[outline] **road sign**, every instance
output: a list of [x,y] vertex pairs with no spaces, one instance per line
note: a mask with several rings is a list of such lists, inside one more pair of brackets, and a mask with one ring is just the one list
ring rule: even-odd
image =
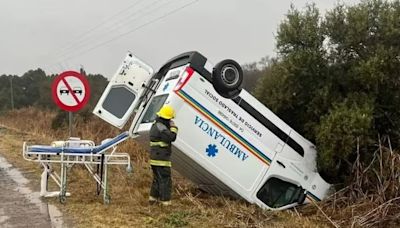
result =
[[74,112],[79,110],[84,107],[84,105],[88,102],[90,95],[90,89],[89,84],[86,78],[79,73],[74,71],[67,71],[62,73],[57,77],[54,80],[52,84],[52,97],[55,102],[61,109]]

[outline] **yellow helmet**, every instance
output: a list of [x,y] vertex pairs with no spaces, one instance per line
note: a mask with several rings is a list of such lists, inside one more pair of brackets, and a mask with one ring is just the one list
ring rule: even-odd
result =
[[163,106],[159,111],[157,114],[159,117],[166,119],[171,119],[175,117],[175,112],[172,106],[168,105],[163,105]]

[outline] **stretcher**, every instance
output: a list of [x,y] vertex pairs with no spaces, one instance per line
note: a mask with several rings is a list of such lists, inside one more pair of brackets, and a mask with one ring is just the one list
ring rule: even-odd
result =
[[[65,203],[66,197],[70,195],[67,191],[67,168],[71,167],[75,164],[83,164],[96,182],[98,196],[103,190],[103,200],[105,204],[110,203],[110,196],[108,190],[108,165],[126,165],[127,172],[132,172],[132,167],[129,154],[117,152],[117,145],[129,138],[129,132],[124,132],[119,135],[111,139],[103,140],[101,144],[97,145],[92,141],[88,140],[82,140],[79,138],[70,138],[66,141],[55,141],[50,145],[27,145],[26,141],[23,144],[23,156],[25,160],[40,163],[43,167],[43,172],[41,176],[41,190],[40,195],[44,197],[51,197],[58,196],[61,203]],[[48,192],[48,180],[50,176],[60,188],[60,191],[52,192]],[[52,168],[55,163],[60,163],[60,175]]]

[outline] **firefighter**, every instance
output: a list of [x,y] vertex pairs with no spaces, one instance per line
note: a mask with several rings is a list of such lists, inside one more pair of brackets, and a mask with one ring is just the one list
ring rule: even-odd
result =
[[157,117],[150,130],[150,163],[153,173],[153,180],[150,191],[149,203],[153,204],[159,201],[162,205],[167,206],[171,205],[171,190],[172,186],[171,173],[171,144],[176,138],[178,129],[172,120],[175,116],[175,110],[169,105],[164,105],[157,114]]

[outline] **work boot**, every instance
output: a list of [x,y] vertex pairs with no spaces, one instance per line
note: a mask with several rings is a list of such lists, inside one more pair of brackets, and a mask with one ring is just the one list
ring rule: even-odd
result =
[[171,206],[172,202],[171,204],[171,201],[160,201],[160,204],[163,206]]
[[150,205],[155,205],[153,204],[157,203],[158,200],[154,197],[151,196],[150,195],[148,200]]

